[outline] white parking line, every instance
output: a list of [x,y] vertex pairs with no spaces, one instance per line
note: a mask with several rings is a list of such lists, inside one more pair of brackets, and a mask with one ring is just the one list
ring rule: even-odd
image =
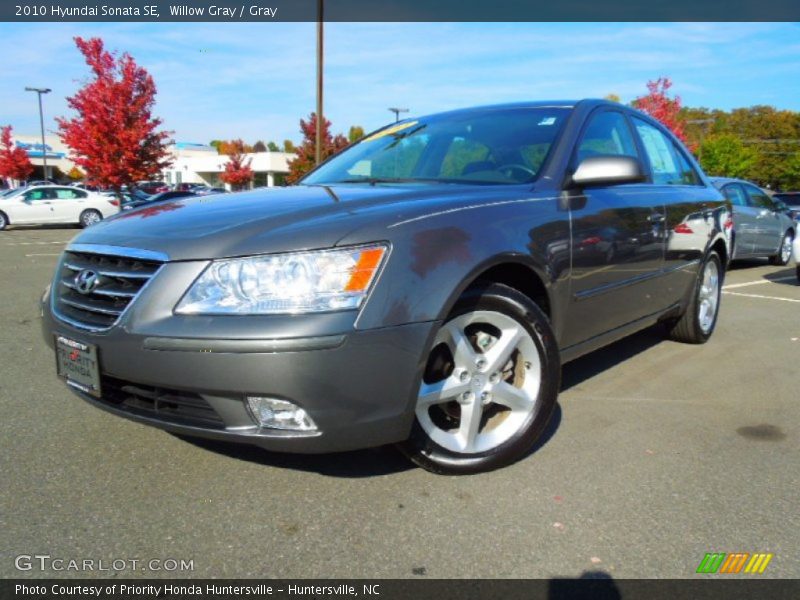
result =
[[794,280],[796,278],[793,276],[784,277],[769,280],[765,279],[755,281],[726,285],[723,288],[723,290],[727,290],[763,284]]
[[795,303],[800,303],[800,299],[793,299],[789,298],[777,297],[755,294],[749,294],[745,293],[733,292],[723,290],[723,293],[728,295],[752,298],[762,299],[766,299],[784,301]]
[[24,256],[28,257],[49,256],[60,256],[60,253],[33,253],[31,254],[27,254]]
[[8,243],[2,244],[5,246],[23,246],[44,245],[55,245],[57,244],[64,245],[70,242],[68,241],[50,241],[46,242],[28,242]]

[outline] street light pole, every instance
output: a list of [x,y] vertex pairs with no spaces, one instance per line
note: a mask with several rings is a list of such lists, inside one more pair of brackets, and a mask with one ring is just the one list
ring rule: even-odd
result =
[[315,164],[318,165],[322,162],[322,127],[324,117],[323,112],[323,23],[324,16],[323,11],[323,0],[318,0],[317,5],[318,12],[317,29],[317,78],[316,82],[317,90],[316,127],[315,138]]
[[48,181],[47,170],[47,165],[45,137],[43,117],[42,95],[51,92],[52,90],[48,88],[43,88],[25,87],[26,91],[36,92],[38,96],[38,100],[40,123],[42,146],[43,167],[44,179]]
[[408,113],[410,109],[406,108],[398,108],[392,107],[388,109],[389,111],[394,113],[396,118],[396,122],[399,122],[399,114],[402,113]]

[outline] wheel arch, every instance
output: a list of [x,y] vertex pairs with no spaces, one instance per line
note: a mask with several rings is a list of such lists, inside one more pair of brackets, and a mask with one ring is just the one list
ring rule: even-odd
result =
[[467,274],[445,303],[439,316],[442,320],[446,318],[465,291],[482,283],[497,283],[505,285],[520,292],[537,304],[552,322],[554,317],[553,310],[554,303],[551,297],[551,290],[544,275],[544,271],[525,256],[513,254],[496,256],[480,264]]
[[719,237],[710,245],[709,251],[715,251],[719,254],[721,263],[724,270],[727,270],[727,267],[731,259],[731,255],[729,255],[728,246],[725,241],[723,237]]

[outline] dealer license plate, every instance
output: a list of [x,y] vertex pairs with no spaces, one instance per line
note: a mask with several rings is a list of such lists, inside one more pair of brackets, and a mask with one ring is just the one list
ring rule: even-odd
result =
[[57,375],[65,380],[67,384],[93,396],[100,397],[101,394],[97,347],[91,344],[87,344],[73,340],[57,334],[55,338],[57,369]]

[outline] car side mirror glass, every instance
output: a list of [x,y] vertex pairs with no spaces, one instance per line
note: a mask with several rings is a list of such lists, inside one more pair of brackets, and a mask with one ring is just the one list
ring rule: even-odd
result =
[[579,187],[615,185],[642,182],[646,179],[641,165],[638,159],[629,156],[609,155],[587,157],[580,162],[571,178],[572,184]]

